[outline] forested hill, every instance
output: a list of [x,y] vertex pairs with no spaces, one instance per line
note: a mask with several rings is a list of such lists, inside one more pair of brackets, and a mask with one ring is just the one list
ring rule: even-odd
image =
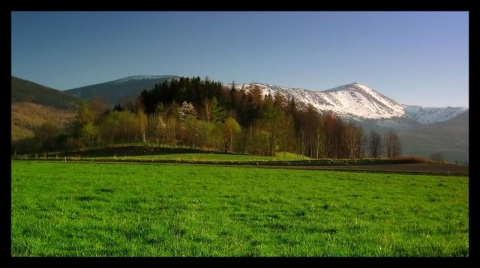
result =
[[[11,76],[11,138],[12,142],[24,139],[29,139],[35,136],[35,131],[43,124],[47,122],[51,125],[61,126],[74,117],[79,107],[82,100],[69,95],[57,90],[26,80]],[[25,146],[32,147],[32,143]]]
[[20,102],[31,103],[42,105],[53,108],[71,111],[76,111],[79,107],[81,100],[75,97],[58,90],[53,89],[30,81],[11,76],[11,100],[12,104]]

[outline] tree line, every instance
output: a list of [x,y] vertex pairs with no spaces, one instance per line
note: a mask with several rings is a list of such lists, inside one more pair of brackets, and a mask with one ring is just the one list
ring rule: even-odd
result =
[[314,158],[365,158],[394,157],[402,154],[401,144],[397,135],[391,131],[382,136],[373,130],[366,135],[359,124],[354,122],[345,122],[333,112],[320,113],[310,104],[300,110],[294,98],[279,93],[264,95],[258,85],[248,89],[238,88],[234,82],[229,86],[225,86],[221,83],[198,77],[181,77],[157,84],[150,90],[143,90],[136,100],[118,104],[112,108],[99,99],[94,100],[91,104],[83,102],[78,110],[76,117],[64,125],[47,122],[38,127],[33,138],[25,139],[12,144],[12,153],[34,153],[60,151],[73,151],[105,147],[121,144],[134,144],[141,143],[146,146],[201,149],[203,150],[274,156],[279,152],[291,152]]

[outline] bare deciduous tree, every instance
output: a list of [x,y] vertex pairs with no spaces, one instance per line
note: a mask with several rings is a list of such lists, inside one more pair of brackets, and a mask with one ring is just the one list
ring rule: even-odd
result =
[[355,123],[351,123],[345,127],[344,130],[344,141],[348,149],[349,154],[349,158],[355,159],[355,158],[360,156],[360,151],[362,140],[363,132],[362,128],[358,125],[353,124]]
[[385,134],[384,139],[385,147],[386,151],[386,155],[388,158],[392,158],[398,156],[402,154],[402,150],[400,140],[396,133],[392,131],[390,131]]
[[383,148],[382,145],[382,138],[380,134],[373,130],[372,130],[369,135],[367,139],[367,145],[366,143],[367,148],[367,152],[372,158],[376,158],[380,157]]

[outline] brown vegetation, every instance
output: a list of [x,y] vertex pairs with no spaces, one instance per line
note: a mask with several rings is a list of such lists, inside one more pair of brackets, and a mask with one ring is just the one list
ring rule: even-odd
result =
[[44,123],[48,121],[61,125],[76,116],[76,112],[67,111],[33,103],[21,102],[11,103],[11,142],[24,138],[33,137],[35,129]]

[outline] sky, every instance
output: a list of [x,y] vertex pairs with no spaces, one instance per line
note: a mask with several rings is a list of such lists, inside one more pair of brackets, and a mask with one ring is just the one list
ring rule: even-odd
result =
[[355,82],[369,87],[402,104],[429,107],[469,107],[469,13],[465,11],[429,11],[421,12],[389,11],[385,12],[275,11],[202,12],[198,11],[166,12],[155,11],[133,12],[86,11],[82,12],[12,11],[11,16],[11,75],[59,90],[65,90],[114,80],[134,75],[171,75],[207,78],[216,81],[239,84],[255,82],[320,91]]

